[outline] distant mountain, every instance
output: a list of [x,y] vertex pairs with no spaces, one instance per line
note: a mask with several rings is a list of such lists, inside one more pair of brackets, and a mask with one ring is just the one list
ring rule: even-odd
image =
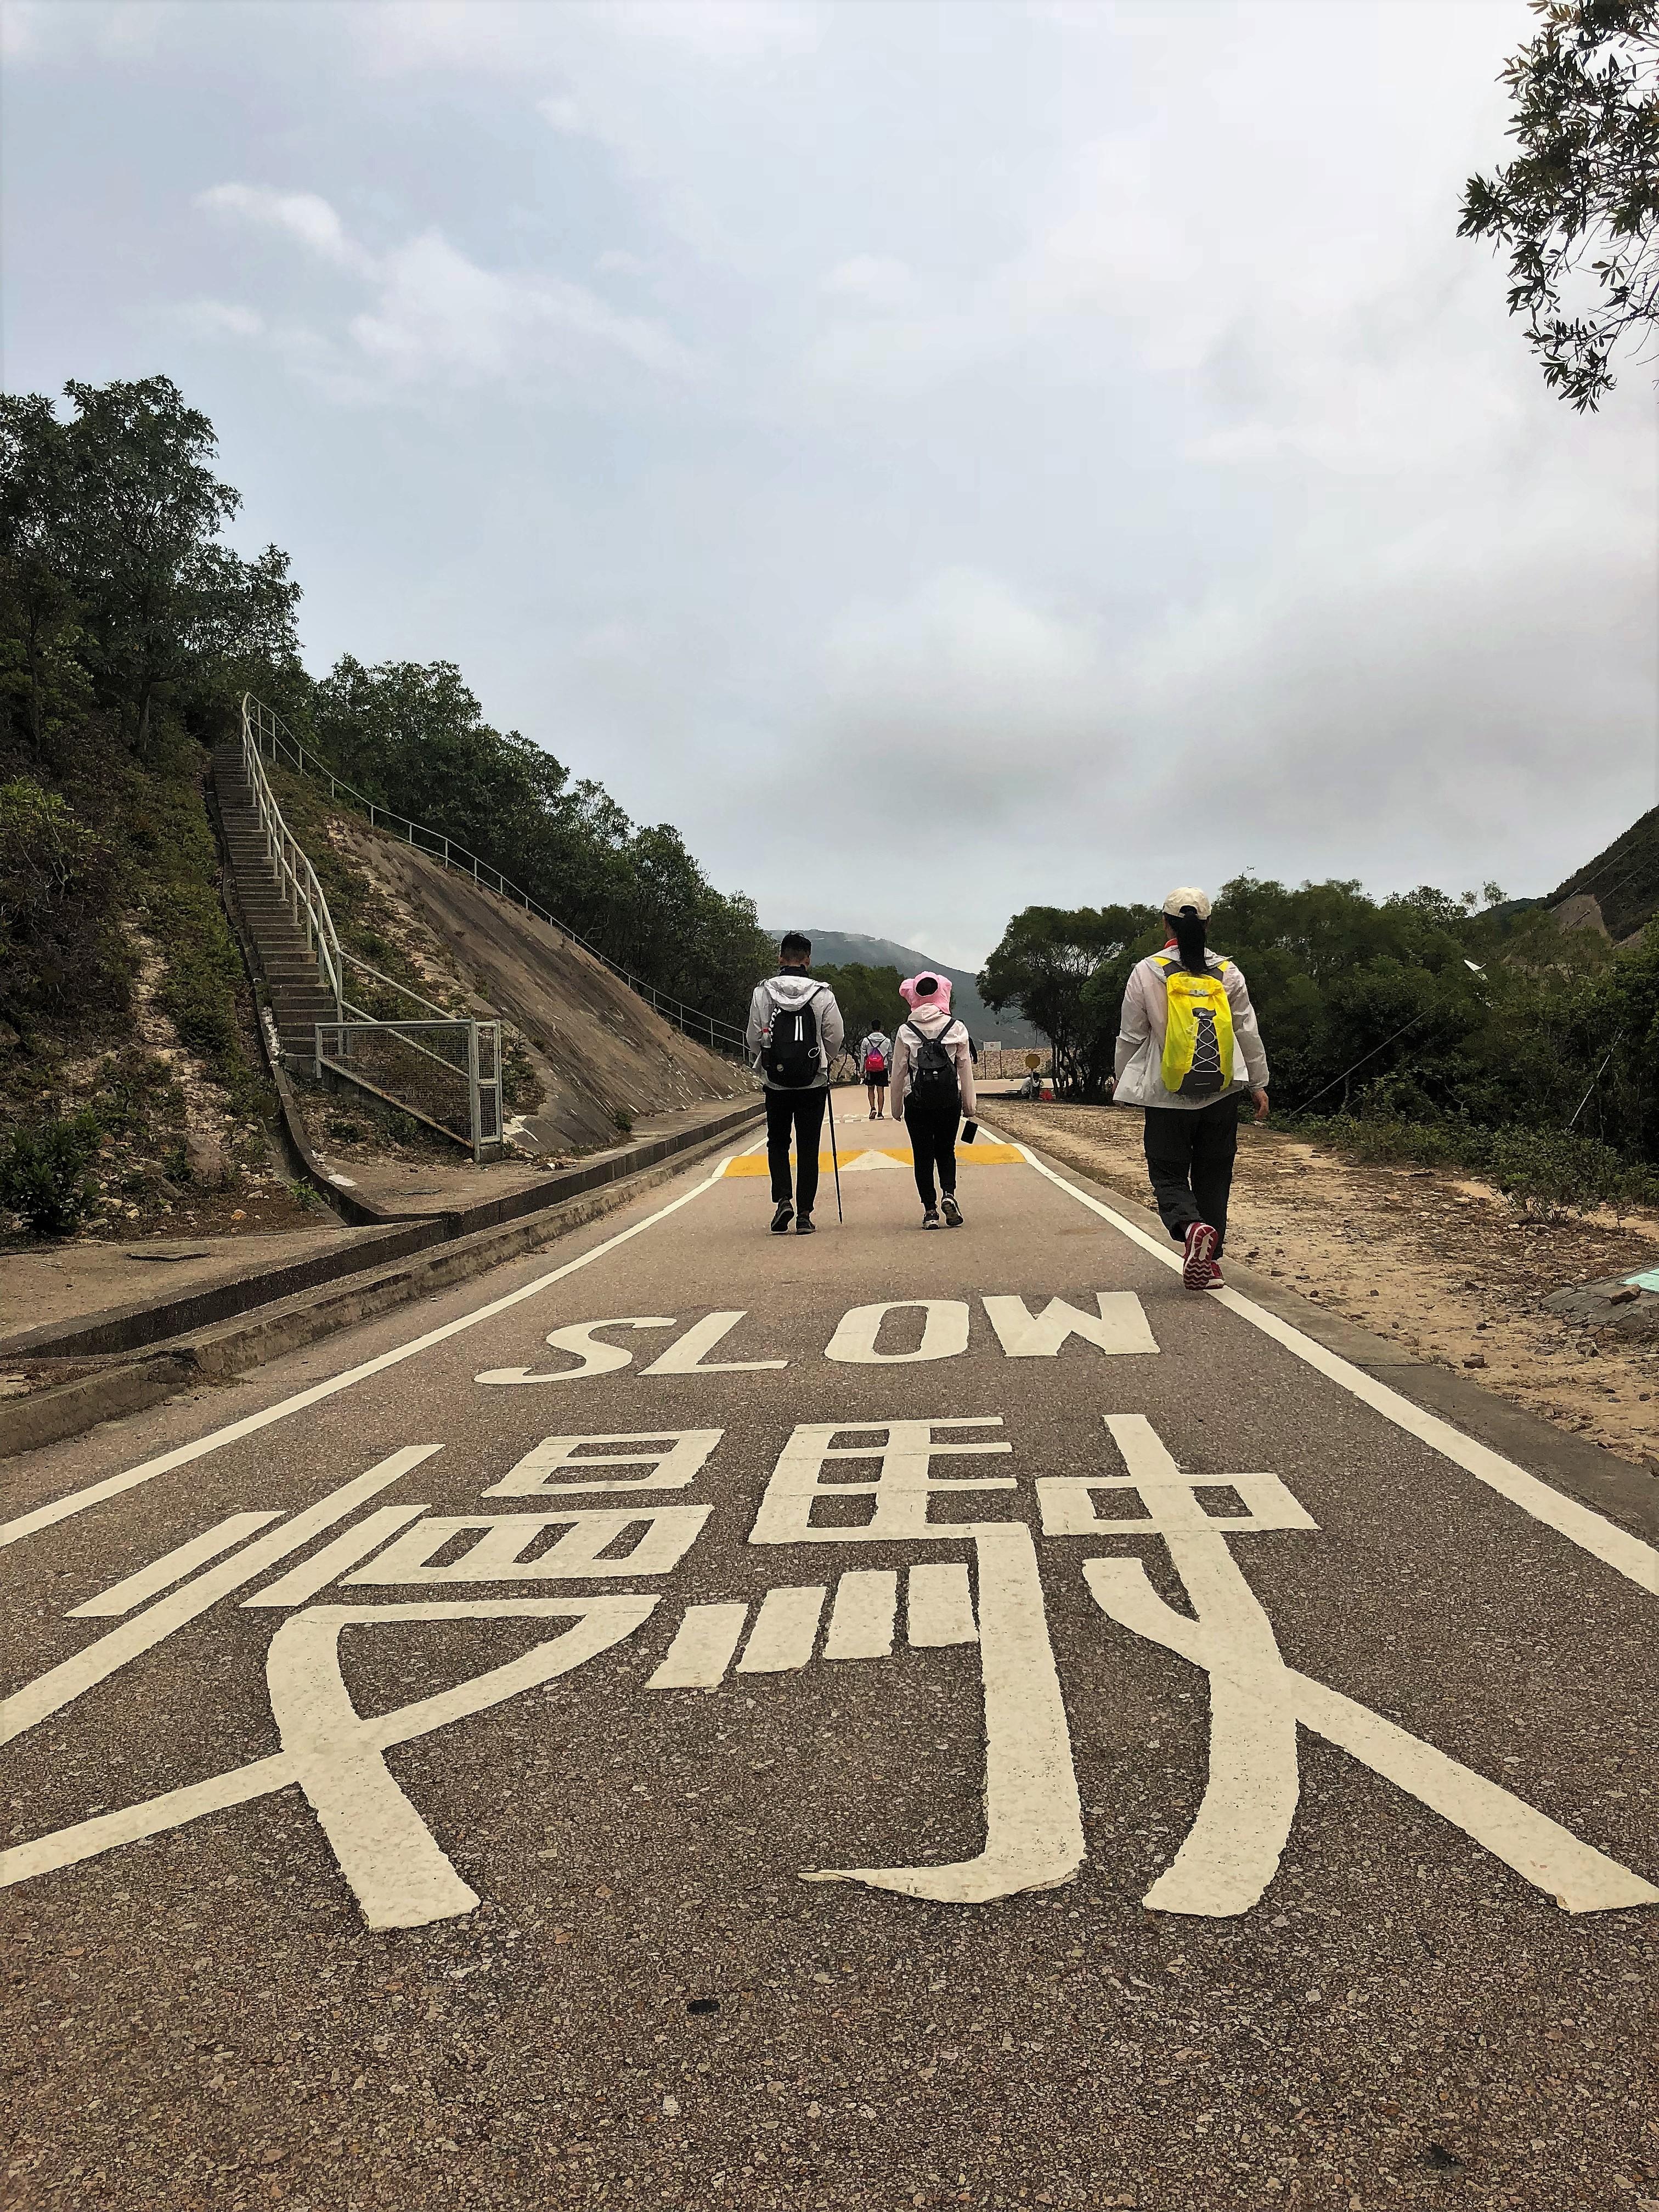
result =
[[935,961],[923,952],[892,941],[860,934],[808,928],[805,933],[813,942],[815,963],[896,966],[902,977],[931,969],[952,983],[952,1009],[976,1041],[994,1037],[1005,1043],[1032,1047],[1042,1042],[1030,1025],[1010,1014],[996,1015],[980,999],[974,975]]
[[[1615,944],[1632,940],[1659,910],[1659,806],[1649,811],[1602,853],[1552,893],[1546,903],[1554,909],[1572,900],[1592,900],[1601,924]],[[1567,923],[1595,919],[1590,908],[1581,908]]]

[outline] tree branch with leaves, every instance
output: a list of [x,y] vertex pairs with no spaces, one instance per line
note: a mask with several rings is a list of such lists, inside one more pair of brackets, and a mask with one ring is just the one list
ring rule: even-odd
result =
[[1545,380],[1579,411],[1593,410],[1615,385],[1610,365],[1615,348],[1629,332],[1645,333],[1659,321],[1659,0],[1532,0],[1543,27],[1501,73],[1515,102],[1510,133],[1522,149],[1515,160],[1489,176],[1474,176],[1466,188],[1458,233],[1509,251],[1509,311],[1526,319],[1528,340],[1542,365]]

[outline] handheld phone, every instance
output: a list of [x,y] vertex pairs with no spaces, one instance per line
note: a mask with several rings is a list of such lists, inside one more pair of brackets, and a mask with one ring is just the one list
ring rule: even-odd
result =
[[978,1132],[978,1123],[974,1121],[964,1121],[962,1132],[962,1140],[964,1144],[972,1145],[975,1140]]

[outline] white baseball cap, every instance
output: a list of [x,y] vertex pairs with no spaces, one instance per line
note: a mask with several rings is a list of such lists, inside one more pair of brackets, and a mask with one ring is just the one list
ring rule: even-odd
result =
[[1177,915],[1186,908],[1192,908],[1200,920],[1208,921],[1212,911],[1210,899],[1201,889],[1188,886],[1173,889],[1166,894],[1163,902],[1163,913],[1166,915]]

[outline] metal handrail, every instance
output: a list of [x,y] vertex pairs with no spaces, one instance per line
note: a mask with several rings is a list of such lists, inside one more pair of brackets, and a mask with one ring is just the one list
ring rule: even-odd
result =
[[392,989],[428,1012],[447,1021],[455,1017],[397,980],[386,975],[342,947],[321,884],[311,862],[289,828],[266,776],[258,741],[258,718],[270,713],[246,694],[242,702],[242,763],[271,866],[296,923],[304,922],[308,948],[318,957],[325,984],[336,1001],[336,1018],[374,1018],[345,996],[345,969],[351,968]]
[[744,1033],[737,1028],[656,990],[549,911],[481,857],[441,833],[398,815],[351,786],[312,750],[308,765],[305,746],[270,710],[250,695],[243,695],[244,738],[250,725],[249,708],[258,738],[269,743],[273,762],[284,753],[299,772],[327,780],[333,801],[343,794],[368,812],[371,827],[388,826],[404,830],[407,844],[458,873],[511,901],[588,954],[689,1036],[706,1033],[711,1049],[748,1058]]
[[242,700],[242,764],[261,830],[264,836],[267,857],[297,925],[303,918],[308,949],[317,956],[325,984],[336,1001],[336,1020],[344,1019],[343,957],[325,893],[311,862],[289,830],[266,776],[250,705],[259,714],[266,712],[246,693]]

